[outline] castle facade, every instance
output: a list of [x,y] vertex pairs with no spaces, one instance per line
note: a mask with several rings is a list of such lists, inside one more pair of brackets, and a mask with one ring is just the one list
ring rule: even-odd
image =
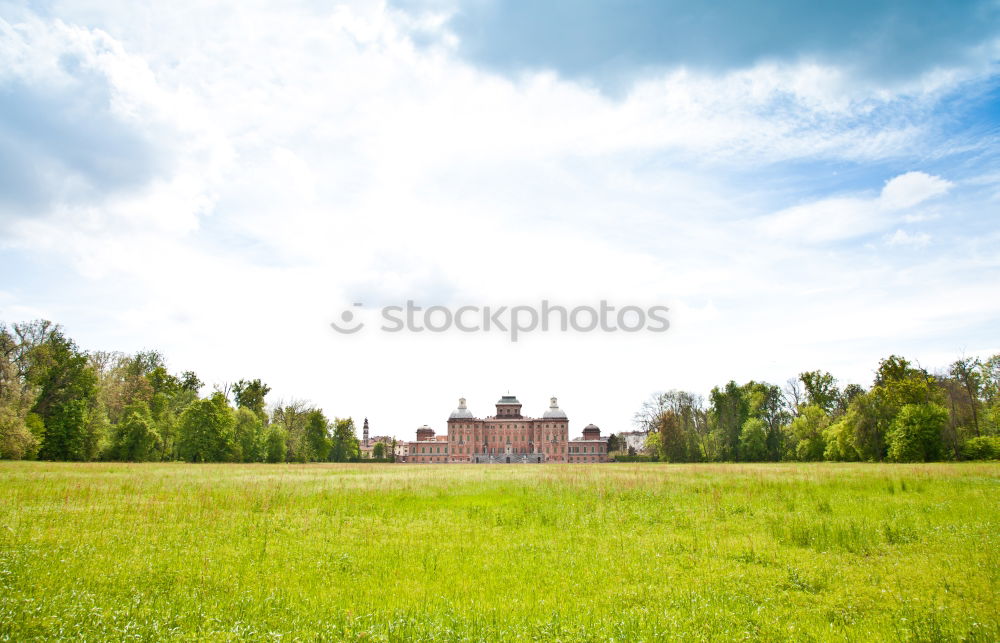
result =
[[417,440],[408,443],[405,461],[413,463],[575,463],[607,461],[607,438],[601,437],[599,428],[592,424],[583,429],[583,437],[570,440],[568,416],[559,408],[556,397],[551,398],[549,407],[540,418],[522,416],[522,404],[512,395],[504,395],[496,404],[496,415],[477,418],[467,407],[465,398],[460,398],[458,407],[448,417],[446,435],[436,435],[434,430],[426,425],[417,429]]

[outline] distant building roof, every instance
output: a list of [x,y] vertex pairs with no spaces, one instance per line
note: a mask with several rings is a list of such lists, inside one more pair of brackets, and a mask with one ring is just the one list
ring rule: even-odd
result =
[[550,407],[543,415],[543,419],[567,419],[566,413],[559,408],[556,396],[555,397],[550,398]]
[[516,396],[510,395],[503,395],[497,404],[515,404],[519,405],[521,404],[516,398]]
[[450,414],[449,419],[470,419],[474,418],[473,414],[467,409],[465,397],[459,399],[459,407]]

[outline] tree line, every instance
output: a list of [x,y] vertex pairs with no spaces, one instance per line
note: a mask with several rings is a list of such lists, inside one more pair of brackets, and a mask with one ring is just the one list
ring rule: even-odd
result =
[[0,458],[84,461],[95,460],[221,462],[276,462],[353,461],[359,459],[359,446],[352,418],[327,418],[321,409],[302,401],[281,401],[268,408],[265,399],[271,388],[257,378],[220,386],[203,398],[199,393],[204,384],[194,372],[170,373],[160,352],[144,351],[131,355],[118,352],[82,351],[60,326],[44,320],[9,324],[0,323]]
[[701,395],[677,390],[653,395],[635,416],[636,423],[646,434],[646,450],[653,459],[674,462],[720,461],[877,461],[914,462],[943,460],[1000,459],[1000,353],[984,360],[975,357],[959,359],[935,374],[895,354],[880,361],[872,385],[867,389],[855,383],[840,387],[832,374],[821,370],[804,372],[782,386],[754,380],[741,385],[733,381],[712,389],[707,401]]

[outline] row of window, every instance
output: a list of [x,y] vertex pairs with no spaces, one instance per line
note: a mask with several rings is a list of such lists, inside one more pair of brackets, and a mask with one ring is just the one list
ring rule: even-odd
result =
[[[448,462],[447,456],[413,456],[411,462],[417,463],[436,462]],[[572,455],[565,459],[569,462],[597,462],[601,461],[601,456],[574,456]],[[553,457],[552,461],[563,461],[562,457]],[[494,454],[500,454],[500,452],[490,452]]]
[[[605,453],[605,445],[586,445],[582,446],[576,445],[570,445],[568,451],[573,454],[584,453]],[[420,454],[448,454],[448,445],[436,445],[434,446],[418,446]],[[452,448],[454,453],[475,453],[474,447],[470,446],[457,446]],[[514,453],[528,453],[527,447],[521,446],[514,449]],[[558,450],[546,445],[543,451],[548,454]],[[497,450],[491,449],[490,452],[500,452]],[[491,440],[495,444],[498,440]],[[511,444],[508,439],[507,444]]]
[[571,445],[569,448],[569,453],[603,453],[605,449],[605,445],[600,445],[599,448],[595,446],[575,446]]
[[[476,425],[458,424],[455,428],[462,429],[484,428],[484,426],[488,428],[499,428],[494,426],[480,424],[477,428]],[[525,425],[507,424],[503,424],[498,427],[504,429],[512,429],[525,428]],[[546,423],[535,428],[545,428],[549,429],[562,427],[558,424]],[[528,420],[524,423],[527,424]]]
[[[496,441],[503,437],[505,437],[509,443],[514,436],[516,441],[519,437],[521,442],[527,439],[527,434],[522,433],[511,436],[510,434],[505,434],[501,435],[493,434],[484,437],[488,440]],[[455,433],[449,435],[449,441],[454,442],[461,440],[470,441],[474,439],[471,433],[461,434]],[[544,437],[546,441],[551,441],[565,439],[565,433],[546,433]]]

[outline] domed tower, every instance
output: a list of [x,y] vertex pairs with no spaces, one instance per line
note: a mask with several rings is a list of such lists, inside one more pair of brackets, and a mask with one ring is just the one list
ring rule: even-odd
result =
[[503,395],[496,405],[496,417],[501,418],[521,418],[521,403],[512,395]]
[[593,424],[588,424],[583,430],[583,440],[600,440],[600,428]]
[[468,409],[466,403],[466,398],[463,397],[459,399],[458,408],[453,411],[449,416],[449,420],[460,419],[473,419],[473,414]]
[[559,408],[557,398],[552,396],[550,399],[550,407],[545,412],[543,416],[544,419],[567,419],[566,413]]

